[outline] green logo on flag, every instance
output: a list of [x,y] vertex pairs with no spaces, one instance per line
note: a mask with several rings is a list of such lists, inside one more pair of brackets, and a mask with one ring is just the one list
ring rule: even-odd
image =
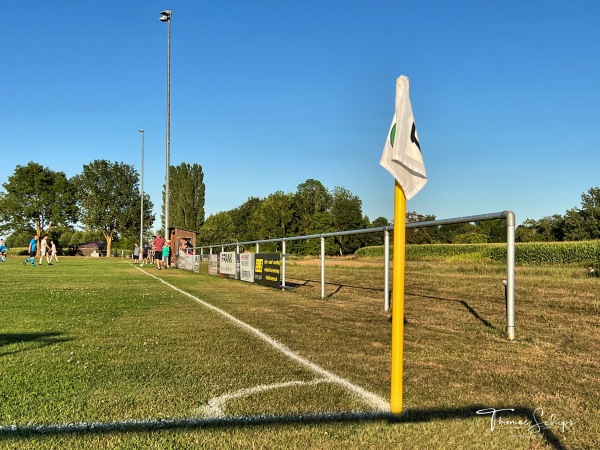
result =
[[390,141],[390,142],[393,148],[395,138],[396,130],[396,124],[394,124],[390,132],[390,137],[389,135]]

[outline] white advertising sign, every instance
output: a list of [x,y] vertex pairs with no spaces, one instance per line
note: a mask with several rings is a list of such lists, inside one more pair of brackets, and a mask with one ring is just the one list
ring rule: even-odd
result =
[[219,273],[225,275],[233,275],[234,278],[236,274],[236,252],[220,252],[220,264]]
[[254,282],[255,255],[254,253],[244,253],[240,255],[240,279],[243,281]]

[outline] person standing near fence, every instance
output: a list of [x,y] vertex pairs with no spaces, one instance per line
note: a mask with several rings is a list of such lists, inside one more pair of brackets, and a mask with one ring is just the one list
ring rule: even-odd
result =
[[165,241],[161,236],[162,235],[158,234],[157,235],[153,242],[154,255],[154,259],[156,263],[156,266],[158,270],[162,270],[163,266],[162,259],[162,252],[166,242]]

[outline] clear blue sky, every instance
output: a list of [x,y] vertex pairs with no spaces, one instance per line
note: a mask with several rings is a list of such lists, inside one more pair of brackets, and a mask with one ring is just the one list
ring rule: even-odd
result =
[[145,190],[154,202],[158,229],[165,170],[165,140],[167,25],[158,20],[160,10],[172,9],[171,112],[171,164],[197,163],[203,166],[206,188],[206,216],[239,206],[251,196],[264,197],[277,191],[294,192],[299,184],[310,178],[321,181],[327,188],[345,187],[363,200],[363,212],[372,220],[380,216],[392,219],[394,180],[378,163],[393,113],[396,78],[403,73],[411,79],[411,99],[429,182],[408,204],[408,209],[442,219],[512,209],[518,222],[561,213],[580,204],[580,194],[600,185],[600,2],[595,1],[404,1],[394,0],[262,1],[48,0],[2,1],[0,96],[0,183],[4,183],[17,166],[33,160],[70,177],[82,171],[82,165],[97,159],[126,162],[141,170],[141,128],[145,129]]

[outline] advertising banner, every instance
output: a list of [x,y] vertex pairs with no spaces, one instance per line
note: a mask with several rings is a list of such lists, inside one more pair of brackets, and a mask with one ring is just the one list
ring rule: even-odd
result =
[[254,279],[256,283],[267,286],[278,288],[280,287],[281,259],[281,254],[277,253],[258,253],[255,257],[255,270]]
[[239,255],[240,263],[240,280],[248,282],[254,282],[255,257],[255,253],[244,253]]
[[237,273],[238,271],[236,266],[237,260],[235,252],[220,252],[220,262],[219,273],[227,277],[237,279]]
[[220,273],[218,272],[219,266],[219,255],[217,254],[210,254],[208,258],[208,274],[211,275],[217,275]]
[[176,262],[177,266],[177,268],[187,270],[192,270],[193,264],[193,258],[195,258],[191,255],[184,254],[180,254],[177,258]]

